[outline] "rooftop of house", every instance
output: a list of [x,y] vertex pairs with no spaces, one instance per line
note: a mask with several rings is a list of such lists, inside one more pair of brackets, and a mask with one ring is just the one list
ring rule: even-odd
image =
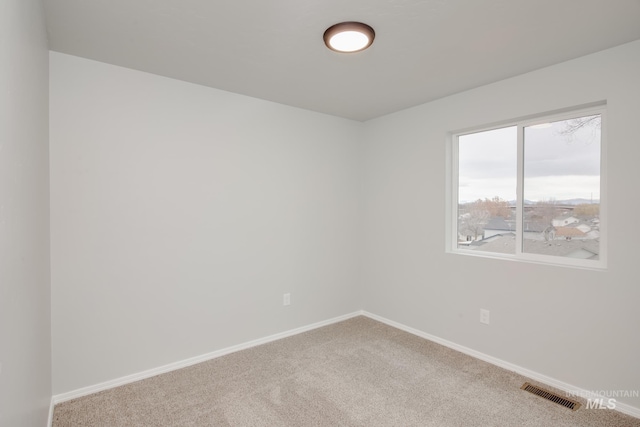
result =
[[[562,238],[549,241],[524,239],[524,251],[530,253],[574,258],[589,259],[597,260],[599,252],[599,240],[595,239],[585,240],[567,240]],[[510,233],[492,236],[491,238],[475,242],[468,247],[471,249],[486,252],[500,253],[505,254],[515,254],[516,241],[515,234]]]

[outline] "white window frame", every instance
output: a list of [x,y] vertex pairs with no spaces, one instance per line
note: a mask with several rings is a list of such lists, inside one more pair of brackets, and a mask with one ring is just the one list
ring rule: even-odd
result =
[[[607,266],[607,240],[608,236],[607,217],[607,192],[606,129],[607,124],[606,109],[606,103],[598,103],[587,107],[575,108],[518,119],[449,133],[447,140],[448,171],[447,176],[447,217],[446,228],[447,232],[446,245],[446,251],[450,253],[489,258],[494,258],[543,264],[598,270],[604,270]],[[599,217],[600,221],[599,256],[597,260],[587,260],[564,257],[523,252],[523,222],[524,202],[523,198],[524,180],[524,128],[530,126],[597,114],[601,115],[600,168],[600,198]],[[503,128],[517,125],[517,196],[516,219],[516,249],[515,254],[507,254],[479,251],[458,247],[458,197],[459,183],[458,154],[458,142],[460,136]]]

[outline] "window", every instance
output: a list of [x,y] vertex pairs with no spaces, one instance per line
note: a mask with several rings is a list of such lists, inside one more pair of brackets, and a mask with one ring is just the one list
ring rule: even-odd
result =
[[606,264],[604,217],[603,131],[605,124],[605,110],[601,107],[522,120],[504,126],[453,134],[451,145],[451,252],[508,258],[581,267],[604,268]]

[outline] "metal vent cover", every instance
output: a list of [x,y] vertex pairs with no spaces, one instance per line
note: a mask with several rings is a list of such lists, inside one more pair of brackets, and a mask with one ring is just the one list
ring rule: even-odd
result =
[[525,382],[521,388],[521,389],[553,402],[560,405],[573,410],[574,411],[578,410],[581,406],[581,403],[561,396],[555,393],[541,388],[533,385],[527,382]]

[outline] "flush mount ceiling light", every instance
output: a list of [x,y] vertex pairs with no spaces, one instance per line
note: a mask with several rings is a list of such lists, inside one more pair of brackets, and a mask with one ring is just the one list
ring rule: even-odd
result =
[[344,22],[333,25],[326,30],[323,37],[326,45],[329,49],[339,52],[351,53],[361,51],[367,48],[372,44],[375,37],[375,33],[372,27],[363,23],[357,22]]

